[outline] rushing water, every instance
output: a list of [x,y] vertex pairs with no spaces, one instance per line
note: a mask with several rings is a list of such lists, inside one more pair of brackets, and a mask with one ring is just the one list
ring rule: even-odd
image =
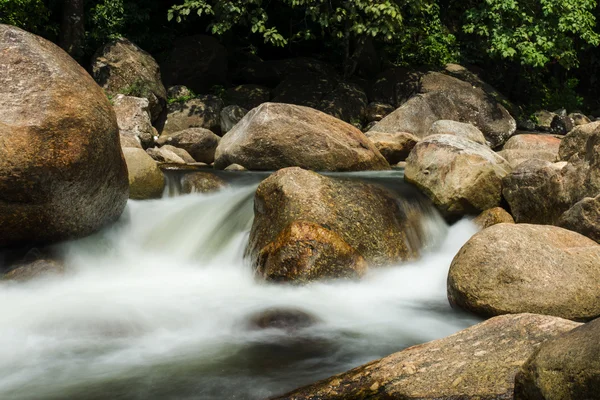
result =
[[[21,283],[0,283],[0,400],[91,399],[265,399],[413,345],[448,335],[477,321],[451,310],[446,301],[446,274],[453,255],[475,231],[473,224],[465,219],[448,228],[432,209],[425,213],[430,242],[420,261],[371,271],[363,280],[330,282],[301,286],[274,285],[256,281],[242,257],[252,219],[252,197],[260,176],[249,174],[250,178],[234,181],[232,187],[212,195],[195,194],[142,202],[131,201],[120,223],[92,237],[59,246],[69,267],[66,276]],[[295,330],[259,329],[250,323],[253,316],[272,308],[301,310],[313,316],[316,324]],[[407,191],[398,176],[382,174],[378,180]]]

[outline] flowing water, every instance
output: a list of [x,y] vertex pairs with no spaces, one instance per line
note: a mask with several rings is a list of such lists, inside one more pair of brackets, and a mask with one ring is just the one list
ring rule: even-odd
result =
[[[26,283],[0,283],[0,400],[82,399],[264,399],[335,374],[418,343],[444,337],[478,321],[449,309],[446,297],[446,275],[453,255],[476,230],[471,221],[463,220],[448,228],[427,202],[415,194],[399,179],[398,172],[358,176],[396,187],[424,208],[424,221],[429,240],[420,260],[371,271],[362,281],[323,282],[304,286],[275,285],[257,281],[242,257],[253,215],[252,198],[261,174],[245,174],[246,178],[233,180],[231,187],[213,195],[194,194],[141,202],[130,201],[126,212],[117,225],[88,238],[59,246],[58,250],[66,257],[68,270],[66,276],[37,280]],[[316,323],[295,329],[259,328],[251,322],[255,316],[269,309],[296,309],[311,315]],[[170,194],[178,192],[171,175]]]

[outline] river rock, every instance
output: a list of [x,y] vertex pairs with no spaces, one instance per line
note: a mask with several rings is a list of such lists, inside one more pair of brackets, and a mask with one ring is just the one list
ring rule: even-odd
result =
[[145,148],[150,147],[154,142],[155,130],[152,125],[148,99],[122,95],[120,94],[113,99],[113,106],[116,114],[120,135],[135,138]]
[[484,211],[472,221],[482,229],[501,223],[510,223],[514,224],[515,222],[512,216],[505,210],[501,207],[495,207]]
[[120,148],[117,121],[112,107],[103,91],[83,69],[61,49],[50,42],[15,27],[0,24],[0,177],[0,247],[37,242],[53,242],[87,236],[119,218],[125,207],[128,195],[127,170]]
[[558,222],[558,225],[565,228],[579,233],[599,243],[600,243],[600,194],[594,198],[587,197],[578,202],[574,205],[562,215]]
[[161,64],[162,76],[166,86],[183,85],[198,93],[208,93],[216,85],[225,85],[227,81],[228,63],[227,50],[216,38],[206,35],[195,35],[177,39],[172,45],[171,49]]
[[420,82],[420,94],[412,97],[397,109],[374,126],[372,130],[383,132],[395,132],[399,131],[408,132],[422,138],[427,135],[432,124],[439,120],[452,120],[472,124],[481,130],[491,147],[495,148],[503,144],[516,130],[516,122],[506,109],[492,97],[487,95],[485,91],[460,80],[440,73],[432,72],[424,75]]
[[572,113],[568,115],[573,121],[574,125],[577,126],[588,124],[592,122],[586,115],[579,113]]
[[209,130],[201,128],[191,128],[170,134],[162,134],[158,140],[158,144],[162,145],[167,144],[186,150],[196,161],[211,164],[214,160],[215,152],[221,138]]
[[209,193],[218,191],[228,186],[228,184],[222,179],[214,174],[206,172],[195,172],[191,173],[187,173],[181,178],[182,192],[187,194],[192,193]]
[[448,135],[436,135],[427,137],[416,144],[406,161],[405,180],[416,185],[420,189],[429,197],[443,214],[449,217],[467,214],[474,214],[499,205],[501,200],[502,180],[510,171],[509,163],[486,146],[458,136]]
[[168,150],[174,153],[178,156],[186,163],[192,164],[196,164],[197,162],[186,150],[170,145],[164,145],[160,148]]
[[247,170],[244,166],[237,164],[232,164],[223,169],[226,171],[235,171],[239,172],[243,171],[247,171]]
[[221,133],[224,134],[228,132],[246,115],[248,111],[236,105],[231,105],[223,108],[220,114],[220,119]]
[[549,132],[552,130],[551,124],[554,118],[558,114],[545,110],[541,110],[534,113],[534,117],[536,121],[536,129],[540,131]]
[[225,97],[227,105],[236,105],[248,110],[252,109],[263,103],[269,102],[271,96],[269,88],[260,85],[250,84],[244,84],[228,89],[225,93]]
[[426,134],[428,136],[442,134],[453,135],[462,137],[480,144],[486,145],[486,140],[482,132],[477,128],[471,124],[448,120],[440,120],[433,123]]
[[551,123],[551,132],[557,134],[561,135],[565,135],[572,130],[575,126],[574,122],[570,116],[564,115],[556,115],[553,119]]
[[240,164],[251,170],[275,170],[291,166],[299,166],[307,169],[329,171],[381,170],[390,168],[386,160],[364,134],[354,127],[322,112],[306,107],[287,104],[265,103],[251,111],[230,131],[221,140],[215,154],[215,168],[222,169],[234,163]]
[[124,94],[129,96],[142,97],[148,100],[152,121],[157,120],[166,104],[167,94],[161,79],[160,68],[153,57],[126,38],[119,38],[110,42],[98,50],[94,56],[92,63],[92,74],[95,80],[110,95]]
[[600,128],[600,121],[596,121],[589,124],[582,125],[576,127],[563,138],[560,144],[559,151],[559,159],[565,161],[569,161],[576,153],[580,158],[584,158],[587,152],[586,145],[591,136]]
[[580,234],[555,226],[521,224],[496,224],[474,235],[461,249],[452,261],[448,277],[448,295],[450,303],[485,317],[503,314],[528,312],[552,315],[575,320],[590,320],[600,315],[600,286],[600,245]]
[[564,170],[573,168],[563,163],[556,163],[535,159],[530,159],[521,163],[508,175],[503,180],[503,195],[510,207],[511,212],[517,223],[556,224],[561,215],[571,207],[576,190],[570,176],[578,175],[576,171],[568,175]]
[[310,314],[301,310],[290,308],[272,308],[256,313],[250,317],[249,322],[250,327],[256,329],[281,329],[289,332],[293,332],[303,328],[309,327],[315,324],[319,321],[317,318]]
[[514,377],[518,370],[541,343],[576,328],[579,324],[556,317],[528,314],[495,317],[445,338],[414,346],[343,373],[293,391],[273,400],[291,400],[324,399],[330,400],[363,399],[381,400],[396,399],[429,399],[444,400],[467,399],[513,399]]
[[[312,273],[311,266],[314,259],[333,262],[335,253],[351,269],[346,276],[360,275],[363,268],[361,258],[370,266],[384,265],[416,257],[420,248],[421,225],[413,210],[390,191],[377,185],[331,178],[298,168],[285,168],[273,174],[259,185],[255,197],[255,216],[246,253],[259,273],[268,272],[270,276],[297,276],[301,279],[317,279],[316,273],[325,273],[330,277],[329,271],[339,271],[340,263],[330,266],[323,264],[323,269]],[[268,260],[271,255],[286,262],[280,267],[293,266],[294,270],[275,271],[276,263]],[[311,240],[316,241],[309,247]]]
[[517,134],[509,139],[498,154],[507,160],[514,167],[529,159],[536,159],[554,162],[558,161],[558,154],[561,143],[560,139],[553,135],[541,134]]
[[168,105],[168,112],[163,126],[162,127],[161,135],[170,134],[191,128],[202,128],[210,130],[219,135],[221,127],[220,114],[223,107],[223,102],[219,97],[208,95],[191,99],[184,102],[175,102]]
[[12,267],[11,270],[1,277],[3,281],[14,281],[23,282],[44,277],[60,275],[64,274],[65,268],[63,262],[49,258],[44,258],[33,261],[20,263]]
[[156,147],[152,148],[148,148],[146,151],[152,158],[158,162],[164,163],[177,164],[185,164],[184,159],[171,150],[167,148],[163,147]]
[[409,133],[402,132],[392,133],[370,131],[365,134],[374,144],[379,151],[386,159],[391,164],[396,164],[399,162],[406,160],[409,154],[419,140],[417,137]]
[[133,148],[124,148],[123,151],[127,164],[127,168],[129,172],[129,184],[130,190],[129,195],[131,199],[141,200],[148,199],[153,199],[162,197],[165,181],[164,175],[156,163],[143,149]]
[[567,400],[598,399],[600,394],[600,318],[544,342],[521,368],[515,378],[515,400]]

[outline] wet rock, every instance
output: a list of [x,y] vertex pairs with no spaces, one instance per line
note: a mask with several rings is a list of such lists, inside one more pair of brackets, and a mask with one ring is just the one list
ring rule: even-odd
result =
[[500,207],[495,207],[484,211],[475,218],[473,222],[481,228],[484,229],[496,224],[503,223],[510,223],[514,224],[515,222],[513,218],[507,211]]
[[486,140],[482,132],[477,128],[471,124],[448,120],[440,120],[433,123],[426,134],[428,136],[442,134],[459,136],[477,143],[485,145],[486,144]]
[[309,327],[318,322],[318,319],[310,314],[301,310],[290,308],[272,308],[256,313],[249,318],[250,328],[261,329],[279,329],[292,332],[301,329]]
[[269,88],[263,86],[252,84],[244,84],[228,89],[225,93],[226,103],[229,105],[236,105],[248,110],[250,110],[258,106],[263,103],[269,102],[271,96]]
[[149,103],[147,99],[122,95],[118,94],[113,100],[113,106],[117,119],[120,135],[134,138],[145,148],[150,147],[154,142],[155,131],[152,125],[149,107]]
[[211,164],[214,160],[215,152],[220,140],[219,136],[207,129],[199,128],[192,128],[165,135],[164,132],[157,141],[159,145],[163,145],[167,144],[186,150],[196,161]]
[[167,86],[178,85],[184,85],[197,93],[208,93],[214,85],[225,85],[227,81],[228,61],[226,48],[214,37],[206,35],[195,35],[177,39],[172,45],[170,52],[166,55],[165,60],[161,63],[162,75],[164,82]]
[[429,197],[443,214],[449,217],[467,214],[476,214],[487,209],[498,206],[501,200],[502,180],[510,171],[509,163],[486,146],[461,137],[449,135],[437,135],[427,137],[416,144],[406,161],[405,180],[416,185],[420,189]]
[[389,133],[371,131],[366,133],[366,136],[373,142],[375,146],[390,164],[396,164],[399,162],[406,160],[411,151],[419,140],[416,136],[405,132]]
[[120,148],[117,122],[113,109],[106,96],[85,70],[57,46],[39,37],[14,27],[0,24],[0,151],[0,247],[37,242],[42,243],[84,237],[117,220],[125,208],[128,195],[127,171]]
[[588,141],[600,127],[600,121],[596,121],[589,124],[578,126],[576,127],[563,138],[560,144],[559,151],[559,160],[568,161],[576,154],[581,158],[585,158],[587,152],[586,145]]
[[124,94],[130,96],[147,98],[152,121],[157,120],[166,104],[167,96],[166,90],[161,80],[160,68],[152,56],[127,39],[119,38],[108,43],[97,51],[92,62],[92,75],[98,84],[110,95]]
[[195,172],[193,173],[188,173],[183,176],[181,180],[182,189],[182,193],[209,193],[219,191],[228,186],[228,184],[222,179],[212,173],[204,172]]
[[64,264],[60,261],[49,258],[45,259],[38,259],[34,261],[20,263],[16,265],[8,272],[2,276],[2,281],[14,281],[23,282],[44,277],[60,275],[64,274]]
[[566,400],[597,399],[600,393],[600,340],[600,318],[560,335],[543,342],[526,363],[522,366],[515,379],[515,399],[522,400],[533,400],[556,399]]
[[367,107],[365,111],[365,115],[366,121],[371,122],[375,122],[379,121],[389,114],[395,110],[395,109],[392,105],[384,103],[372,102],[367,105]]
[[586,197],[575,204],[561,216],[558,222],[558,225],[565,228],[579,233],[599,243],[600,243],[600,194],[594,198]]
[[240,164],[251,170],[275,170],[291,166],[299,166],[308,169],[330,171],[381,170],[390,168],[388,163],[371,142],[359,130],[344,122],[319,111],[305,107],[287,104],[265,103],[249,112],[238,124],[221,139],[215,155],[215,168],[222,169],[234,163]]
[[240,107],[235,105],[231,105],[223,108],[220,114],[221,133],[224,134],[228,132],[246,115],[248,111]]
[[386,357],[293,391],[272,400],[341,399],[433,399],[444,400],[467,399],[510,399],[513,395],[515,374],[540,344],[574,328],[580,324],[554,317],[529,314],[496,317],[445,338],[411,347]]
[[268,281],[302,283],[324,279],[359,278],[367,272],[367,264],[364,258],[340,236],[334,232],[316,223],[304,221],[294,221],[283,229],[274,241],[262,248],[258,256],[256,271],[257,275]]
[[452,262],[448,277],[448,296],[451,304],[485,317],[503,314],[529,312],[556,316],[576,320],[589,320],[600,316],[599,289],[600,273],[600,245],[577,233],[555,226],[520,224],[497,224],[474,235],[461,249]]
[[152,158],[158,162],[166,163],[179,164],[185,164],[186,162],[181,157],[171,150],[167,148],[163,147],[155,147],[153,148],[148,148],[146,151]]
[[202,128],[210,130],[219,135],[221,129],[220,114],[223,107],[223,102],[219,97],[207,95],[209,96],[202,96],[182,102],[175,102],[168,105],[168,111],[161,135],[170,134],[191,128]]
[[164,175],[156,163],[144,150],[136,148],[124,148],[123,151],[127,164],[127,168],[129,172],[129,197],[136,200],[153,199],[162,197],[165,181]]
[[[380,266],[416,257],[421,246],[420,240],[421,228],[418,214],[391,192],[377,185],[331,178],[298,168],[285,168],[273,174],[259,185],[255,197],[255,215],[246,252],[255,268],[261,275],[277,277],[286,276],[302,280],[315,279],[322,274],[329,278],[334,274],[342,275],[341,266],[347,267],[347,276],[358,276],[363,269],[360,255],[369,266]],[[323,261],[315,266],[313,260]],[[277,271],[278,263],[283,270]],[[336,255],[341,260],[335,261]]]

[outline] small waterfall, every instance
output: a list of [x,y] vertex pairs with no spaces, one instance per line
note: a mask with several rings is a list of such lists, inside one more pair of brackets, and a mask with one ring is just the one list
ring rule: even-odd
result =
[[[117,399],[264,399],[413,345],[448,335],[477,322],[472,318],[451,310],[446,299],[446,274],[453,256],[477,229],[467,220],[448,227],[426,200],[399,179],[398,173],[353,174],[354,176],[392,186],[423,212],[428,246],[419,260],[396,266],[374,269],[361,281],[322,282],[300,287],[268,284],[256,280],[242,257],[253,215],[253,195],[259,181],[268,174],[222,174],[231,186],[217,193],[166,197],[158,201],[130,202],[121,222],[91,237],[59,246],[67,261],[67,276],[16,284],[0,281],[0,398],[4,400]],[[257,329],[249,322],[264,310],[291,309],[310,315],[316,323],[291,331],[273,328]],[[168,193],[176,195],[177,173],[168,174]]]

